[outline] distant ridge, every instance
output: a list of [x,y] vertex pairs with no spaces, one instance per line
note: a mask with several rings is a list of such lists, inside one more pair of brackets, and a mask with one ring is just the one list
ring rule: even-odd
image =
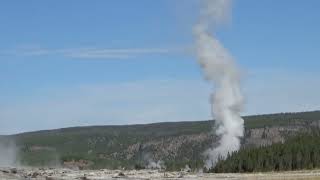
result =
[[[214,123],[213,120],[202,120],[198,121],[177,121],[163,122],[159,122],[143,124],[138,124],[118,125],[102,125],[82,126],[77,126],[60,128],[47,130],[41,130],[33,131],[18,133],[10,135],[0,135],[0,137],[3,136],[11,136],[32,133],[38,133],[54,131],[67,131],[72,129],[93,128],[103,128],[107,127],[114,128],[121,128],[130,126],[135,127],[157,126],[173,124],[177,125],[178,124],[184,124],[205,123]],[[250,120],[261,117],[278,116],[294,116],[299,117],[303,116],[303,118],[308,118],[305,120],[313,120],[310,118],[304,116],[308,115],[312,115],[315,114],[317,118],[318,113],[319,114],[320,114],[320,110],[314,110],[312,111],[292,112],[273,113],[267,114],[258,114],[254,115],[242,116],[246,122],[246,120]]]
[[[168,170],[179,170],[188,164],[192,167],[203,167],[203,158],[202,153],[219,139],[214,135],[213,120],[205,121],[166,122],[147,124],[123,125],[75,127],[29,132],[6,136],[1,136],[0,140],[14,140],[19,150],[19,160],[22,165],[37,166],[50,166],[54,165],[73,166],[79,168],[97,169],[102,168],[116,169],[122,167],[131,169],[145,167],[150,160],[154,161],[163,160]],[[320,111],[283,113],[249,116],[245,116],[245,137],[242,141],[243,147],[252,146],[264,146],[279,142],[284,142],[287,138],[303,132],[319,131],[320,123]]]

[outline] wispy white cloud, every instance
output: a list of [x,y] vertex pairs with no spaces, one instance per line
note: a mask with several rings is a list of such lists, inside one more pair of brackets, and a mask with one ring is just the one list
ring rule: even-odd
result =
[[82,50],[84,49],[76,50],[72,51],[66,54],[66,56],[77,58],[126,58],[135,57],[140,55],[157,54],[166,54],[178,52],[178,49],[171,49],[151,48],[134,48],[130,49],[90,49]]
[[184,53],[188,51],[188,48],[74,48],[56,49],[44,48],[37,46],[29,46],[25,47],[8,50],[3,50],[0,54],[4,55],[27,56],[50,56],[54,55],[57,56],[62,56],[71,58],[88,59],[123,59],[134,58],[139,56],[154,55],[160,55],[180,53]]

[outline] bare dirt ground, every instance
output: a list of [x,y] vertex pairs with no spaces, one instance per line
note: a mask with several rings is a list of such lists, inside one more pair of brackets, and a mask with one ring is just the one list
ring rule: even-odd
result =
[[320,170],[301,171],[297,171],[274,173],[273,172],[267,173],[244,173],[240,174],[236,173],[229,173],[215,174],[205,173],[179,172],[163,172],[156,170],[138,170],[140,171],[133,170],[129,171],[113,170],[108,170],[104,169],[98,170],[78,170],[64,169],[42,168],[0,168],[0,180],[19,180],[23,179],[38,180],[73,180],[71,179],[80,180],[101,180],[116,179],[131,180],[135,179],[139,180],[148,179],[159,179],[157,180],[166,179],[188,179],[192,180],[211,179],[218,179],[222,180],[229,179],[237,180],[248,179],[267,179],[265,180],[274,179],[276,180],[281,179],[293,179],[300,180],[305,179],[320,180]]

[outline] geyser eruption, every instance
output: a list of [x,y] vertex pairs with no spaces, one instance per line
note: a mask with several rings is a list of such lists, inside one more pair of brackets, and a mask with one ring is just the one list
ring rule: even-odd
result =
[[231,8],[231,0],[206,0],[204,8],[200,17],[199,23],[194,26],[194,35],[196,42],[196,51],[198,60],[205,74],[207,80],[213,83],[214,87],[214,92],[211,99],[212,107],[212,113],[217,129],[215,133],[220,137],[219,144],[217,147],[209,149],[205,152],[207,159],[205,163],[206,168],[210,168],[215,165],[219,158],[225,158],[230,152],[237,151],[240,147],[240,139],[243,135],[243,124],[244,122],[240,115],[243,104],[243,97],[240,88],[240,73],[232,57],[228,52],[215,37],[216,36],[210,34],[210,30],[213,30],[228,17],[229,12]]

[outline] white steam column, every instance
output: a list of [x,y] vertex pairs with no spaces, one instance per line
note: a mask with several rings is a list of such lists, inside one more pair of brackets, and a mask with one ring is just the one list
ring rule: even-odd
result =
[[243,97],[240,88],[240,73],[232,57],[210,31],[213,31],[215,27],[227,19],[231,8],[231,0],[205,0],[204,8],[200,18],[199,23],[194,26],[194,35],[196,43],[196,50],[198,61],[204,72],[207,80],[213,84],[214,90],[211,101],[212,105],[212,113],[217,129],[215,133],[220,137],[219,144],[217,147],[209,149],[205,152],[207,159],[205,163],[206,168],[210,168],[215,165],[219,158],[225,158],[231,152],[239,150],[240,146],[240,139],[243,135],[244,127],[244,122],[240,115],[243,105]]

